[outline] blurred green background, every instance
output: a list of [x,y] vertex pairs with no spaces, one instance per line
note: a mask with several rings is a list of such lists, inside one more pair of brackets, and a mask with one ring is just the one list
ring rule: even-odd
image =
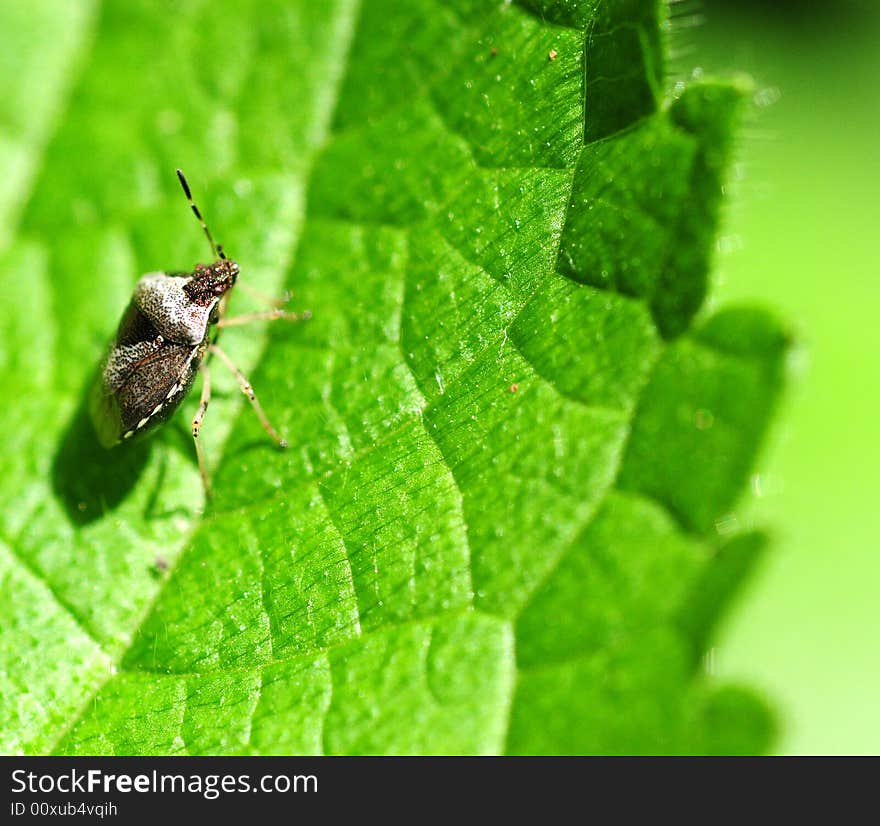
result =
[[774,3],[705,1],[701,8],[687,8],[680,28],[696,20],[686,15],[697,11],[703,22],[676,35],[675,43],[690,48],[680,55],[680,64],[700,65],[708,72],[747,70],[756,81],[758,107],[744,126],[716,263],[715,304],[759,297],[790,320],[800,344],[792,356],[792,380],[785,406],[758,465],[751,490],[738,515],[742,524],[768,528],[774,540],[762,566],[754,574],[718,638],[707,667],[720,677],[742,679],[765,691],[777,709],[781,725],[780,753],[877,753],[880,749],[880,647],[877,636],[880,613],[880,557],[878,553],[880,469],[878,354],[880,350],[880,104],[880,4],[874,2]]

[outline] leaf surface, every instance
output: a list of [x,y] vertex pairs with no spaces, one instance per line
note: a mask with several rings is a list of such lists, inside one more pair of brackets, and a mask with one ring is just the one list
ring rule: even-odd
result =
[[[22,3],[4,9],[11,37],[27,43],[26,66],[2,65],[0,145],[20,171],[0,188],[0,213],[10,237],[2,253],[1,370],[15,397],[0,410],[1,742],[5,751],[80,753],[387,753],[750,752],[767,748],[773,723],[761,700],[701,676],[699,659],[714,623],[760,545],[724,536],[779,389],[786,335],[768,314],[744,307],[693,320],[705,295],[722,185],[742,88],[707,80],[667,94],[664,7],[648,0],[493,2],[465,0],[183,3],[171,14],[147,2],[57,5],[43,0],[34,36]],[[251,285],[314,312],[308,324],[224,330],[223,344],[247,374],[291,449],[274,452],[230,379],[214,369],[215,396],[203,431],[217,496],[205,509],[187,427],[194,399],[156,439],[105,454],[95,444],[82,408],[93,369],[140,272],[188,268],[207,253],[173,179],[177,165],[186,170],[208,221]],[[236,296],[233,311],[253,309],[247,295]]]

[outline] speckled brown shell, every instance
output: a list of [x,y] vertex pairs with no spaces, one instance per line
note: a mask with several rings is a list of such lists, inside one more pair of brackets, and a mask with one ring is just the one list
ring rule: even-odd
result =
[[199,300],[193,300],[191,283],[198,287],[212,276],[211,269],[206,267],[193,276],[159,273],[148,274],[138,282],[132,299],[121,320],[115,340],[104,361],[90,400],[90,414],[100,443],[107,448],[150,432],[174,413],[190,390],[208,346],[211,315],[222,296],[232,285],[211,286],[211,295],[198,295]]

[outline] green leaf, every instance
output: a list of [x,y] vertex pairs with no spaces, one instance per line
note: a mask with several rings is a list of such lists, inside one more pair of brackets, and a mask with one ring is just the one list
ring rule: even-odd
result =
[[[743,87],[709,80],[670,93],[664,73],[665,7],[657,2],[365,0],[180,3],[172,12],[146,0],[104,5],[15,0],[0,11],[8,48],[0,66],[0,151],[12,171],[0,186],[3,300],[0,304],[0,371],[10,396],[0,412],[0,742],[4,751],[79,753],[367,753],[752,752],[767,748],[774,725],[764,704],[742,689],[718,686],[698,668],[710,630],[755,556],[729,536],[730,519],[778,394],[786,338],[771,316],[743,307],[692,323],[705,294],[724,176]],[[187,424],[194,400],[154,439],[104,453],[96,444],[83,408],[96,363],[141,272],[190,267],[208,252],[176,186],[176,166],[184,167],[215,234],[241,265],[243,281],[271,295],[291,289],[295,307],[314,311],[308,324],[224,329],[224,346],[247,374],[291,449],[273,451],[231,377],[213,371],[215,391],[203,434],[217,496],[205,508]],[[255,308],[241,293],[233,312]]]

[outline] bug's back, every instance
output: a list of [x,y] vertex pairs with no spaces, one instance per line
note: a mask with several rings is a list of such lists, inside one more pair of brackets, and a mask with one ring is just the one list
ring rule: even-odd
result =
[[148,432],[171,416],[188,393],[207,345],[206,339],[195,345],[164,340],[133,300],[123,316],[117,337],[103,365],[91,399],[91,414],[100,443],[106,447]]
[[238,265],[225,259],[209,266],[199,265],[191,276],[152,272],[141,279],[119,325],[116,337],[101,368],[101,372],[91,397],[91,415],[100,443],[106,448],[148,432],[171,416],[189,392],[208,345],[211,323],[218,303],[235,282]]

